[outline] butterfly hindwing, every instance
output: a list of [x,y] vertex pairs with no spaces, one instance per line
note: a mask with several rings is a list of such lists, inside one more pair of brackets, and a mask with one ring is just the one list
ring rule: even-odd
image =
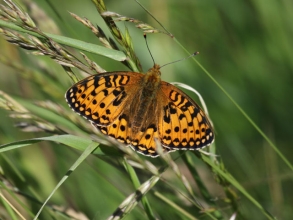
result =
[[[155,140],[161,141],[160,140],[160,138],[158,129],[157,125],[153,124],[150,124],[144,132],[140,132],[135,136],[140,138],[135,138],[134,141],[131,142],[131,147],[136,151],[146,156],[157,157],[158,155],[156,151],[157,147],[157,144]],[[164,152],[168,152],[172,151],[172,150],[162,145],[163,150]]]
[[[116,139],[120,142],[128,145],[132,147],[136,151],[146,156],[156,157],[157,156],[155,139],[160,140],[159,135],[157,123],[157,114],[150,114],[147,118],[143,119],[144,123],[140,131],[134,132],[131,126],[131,121],[129,117],[134,115],[131,107],[130,109],[131,103],[124,109],[122,116],[121,114],[111,125],[107,126],[100,126],[96,124],[92,123],[94,127],[98,129],[104,134]],[[151,113],[155,112],[156,102],[154,102],[154,105],[149,109]],[[172,150],[167,148],[166,148],[162,146],[165,152]],[[134,97],[133,101],[135,102],[137,101]]]
[[111,125],[105,126],[100,126],[94,123],[91,124],[99,130],[104,134],[114,138],[118,141],[124,144],[130,144],[130,139],[128,126],[128,122],[126,117],[123,113],[123,115],[120,115]]

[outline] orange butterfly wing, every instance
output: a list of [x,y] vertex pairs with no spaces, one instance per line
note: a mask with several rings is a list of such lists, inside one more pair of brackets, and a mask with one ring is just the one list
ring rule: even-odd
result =
[[122,113],[129,100],[135,92],[138,86],[138,83],[144,75],[132,72],[107,72],[90,76],[75,84],[66,92],[65,97],[69,105],[73,110],[93,123],[102,126],[107,126],[113,123]]
[[202,148],[209,145],[213,142],[214,138],[214,134],[210,123],[208,118],[201,108],[186,94],[182,91],[176,87],[166,82],[161,81],[161,86],[161,114],[160,120],[158,124],[161,143],[166,147],[172,149],[181,150],[186,149],[192,150]]

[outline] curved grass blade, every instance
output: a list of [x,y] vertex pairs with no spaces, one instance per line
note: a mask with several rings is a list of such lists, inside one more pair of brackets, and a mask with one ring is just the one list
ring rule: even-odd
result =
[[[126,56],[123,52],[107,48],[93,44],[89,43],[79,40],[57,35],[47,33],[43,33],[47,36],[51,38],[55,41],[61,44],[68,46],[85,51],[96,54],[100,55],[113,59],[113,60],[122,61],[126,60]],[[26,33],[33,36],[40,38],[44,38],[44,37],[34,32],[23,29],[20,27],[11,23],[1,20],[0,21],[0,27],[3,27],[11,29],[19,32]]]
[[[87,147],[92,141],[92,140],[85,138],[79,137],[72,135],[60,135],[56,136],[53,136],[37,138],[24,140],[14,142],[2,145],[0,145],[0,153],[18,148],[24,147],[30,145],[43,141],[51,141],[64,144],[65,145],[72,147],[78,150],[84,151]],[[94,153],[101,155],[99,154],[104,155],[104,154],[100,149],[96,149]]]
[[34,219],[35,220],[36,220],[45,206],[49,200],[57,190],[65,181],[69,176],[81,163],[82,162],[97,148],[99,144],[95,142],[91,142],[81,155],[70,168],[63,178],[62,178],[56,186],[52,191],[39,210]]

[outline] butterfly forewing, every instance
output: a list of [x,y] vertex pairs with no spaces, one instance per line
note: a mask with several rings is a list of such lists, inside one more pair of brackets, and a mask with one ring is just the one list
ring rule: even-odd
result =
[[190,98],[185,93],[174,86],[166,82],[161,82],[161,93],[163,97],[162,100],[161,115],[159,123],[159,131],[161,143],[165,146],[171,149],[196,149],[201,148],[207,146],[211,144],[214,138],[214,136],[211,125],[208,120],[208,118],[198,105]]
[[108,73],[98,74],[88,77],[72,86],[66,93],[66,99],[69,105],[74,111],[83,116],[87,119],[96,124],[106,126],[110,124],[120,116],[123,112],[127,105],[129,100],[135,92],[138,87],[138,83],[143,76],[142,74],[131,72],[110,72]]

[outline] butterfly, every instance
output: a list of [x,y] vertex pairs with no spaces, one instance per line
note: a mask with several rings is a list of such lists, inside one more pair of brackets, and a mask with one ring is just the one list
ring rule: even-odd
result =
[[156,138],[161,144],[165,152],[170,152],[176,150],[193,150],[202,148],[211,144],[214,139],[214,133],[210,122],[207,116],[203,111],[189,96],[179,89],[171,84],[161,80],[160,66],[155,63],[152,68],[148,70],[146,74],[135,72],[122,71],[101,73],[90,76],[78,82],[66,91],[65,97],[71,109],[91,122],[93,126],[99,130],[104,134],[114,138],[120,142],[130,146],[136,151],[146,156],[156,157],[158,155],[156,151]]

